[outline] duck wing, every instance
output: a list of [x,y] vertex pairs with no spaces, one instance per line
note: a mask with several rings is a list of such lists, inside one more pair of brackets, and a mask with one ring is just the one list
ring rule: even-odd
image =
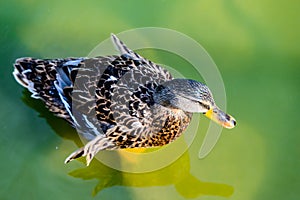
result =
[[171,74],[164,69],[132,51],[121,41],[114,35],[112,35],[112,41],[120,52],[121,56],[110,56],[90,58],[41,59],[27,57],[17,59],[14,65],[15,68],[13,74],[18,83],[25,87],[32,93],[31,97],[44,101],[47,108],[57,116],[65,119],[74,127],[78,129],[89,140],[97,135],[105,133],[110,129],[114,127],[117,123],[130,127],[128,123],[123,124],[124,117],[128,119],[124,121],[139,121],[147,119],[147,112],[152,112],[150,107],[153,103],[152,93],[157,85],[172,78]]

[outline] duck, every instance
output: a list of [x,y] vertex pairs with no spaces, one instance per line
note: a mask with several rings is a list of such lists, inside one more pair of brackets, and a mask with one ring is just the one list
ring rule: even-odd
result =
[[216,105],[211,91],[204,83],[191,79],[173,78],[169,71],[131,50],[115,35],[111,33],[111,40],[120,54],[94,57],[72,57],[60,59],[41,59],[30,57],[19,58],[15,61],[13,75],[18,83],[29,90],[32,98],[42,100],[47,108],[56,116],[65,119],[88,142],[83,146],[72,153],[66,158],[65,164],[80,157],[85,157],[87,166],[99,151],[129,148],[143,148],[165,146],[180,137],[189,124],[194,113],[200,113],[224,127],[230,129],[236,126],[236,120],[230,115],[224,112]]

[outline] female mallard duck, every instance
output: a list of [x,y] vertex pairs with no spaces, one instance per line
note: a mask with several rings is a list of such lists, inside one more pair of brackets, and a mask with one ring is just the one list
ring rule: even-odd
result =
[[161,67],[139,55],[126,47],[116,36],[112,34],[112,41],[120,52],[121,56],[112,56],[88,58],[45,59],[23,58],[17,59],[14,65],[15,68],[13,74],[17,82],[28,89],[32,94],[33,98],[40,99],[45,102],[47,108],[57,116],[65,119],[89,141],[85,146],[72,153],[65,161],[65,164],[79,157],[86,156],[88,166],[96,153],[102,150],[109,150],[123,148],[162,146],[171,142],[181,135],[188,125],[194,112],[201,113],[227,128],[233,128],[236,123],[234,118],[220,110],[216,105],[209,89],[205,84],[193,80],[183,79],[173,79],[170,73]]

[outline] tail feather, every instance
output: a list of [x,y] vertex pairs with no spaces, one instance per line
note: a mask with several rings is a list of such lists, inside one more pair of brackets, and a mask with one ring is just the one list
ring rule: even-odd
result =
[[48,59],[42,60],[43,59],[27,58],[20,58],[15,61],[13,75],[17,82],[21,85],[26,88],[32,93],[31,97],[43,100],[45,103],[47,108],[56,115],[60,117],[64,118],[72,124],[74,124],[74,121],[70,112],[71,108],[71,103],[70,94],[66,94],[65,95],[66,91],[71,94],[73,85],[70,76],[71,76],[71,72],[74,66],[79,64],[83,59],[81,58],[54,59],[52,60]]
[[33,72],[30,64],[30,60],[33,58],[21,58],[17,59],[14,65],[15,68],[14,69],[13,74],[16,81],[21,85],[26,88],[33,94],[30,96],[37,99],[40,98],[34,87],[32,82],[30,80],[29,82],[29,77],[31,77]]

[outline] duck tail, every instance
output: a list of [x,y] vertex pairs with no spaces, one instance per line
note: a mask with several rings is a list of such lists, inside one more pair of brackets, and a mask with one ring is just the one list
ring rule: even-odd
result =
[[15,61],[13,75],[16,81],[21,85],[26,88],[32,93],[31,97],[34,98],[39,99],[40,97],[39,92],[35,86],[34,79],[37,79],[36,71],[35,67],[37,66],[37,62],[36,59],[27,57],[29,58],[20,58]]
[[15,61],[13,75],[17,82],[21,85],[26,88],[32,93],[31,97],[36,99],[40,99],[45,102],[47,108],[56,115],[60,117],[64,118],[71,123],[74,123],[70,116],[71,104],[70,94],[71,94],[73,87],[71,79],[71,72],[74,66],[69,64],[69,63],[78,65],[83,60],[78,58],[58,59],[39,59],[28,57],[24,58],[20,58]]

